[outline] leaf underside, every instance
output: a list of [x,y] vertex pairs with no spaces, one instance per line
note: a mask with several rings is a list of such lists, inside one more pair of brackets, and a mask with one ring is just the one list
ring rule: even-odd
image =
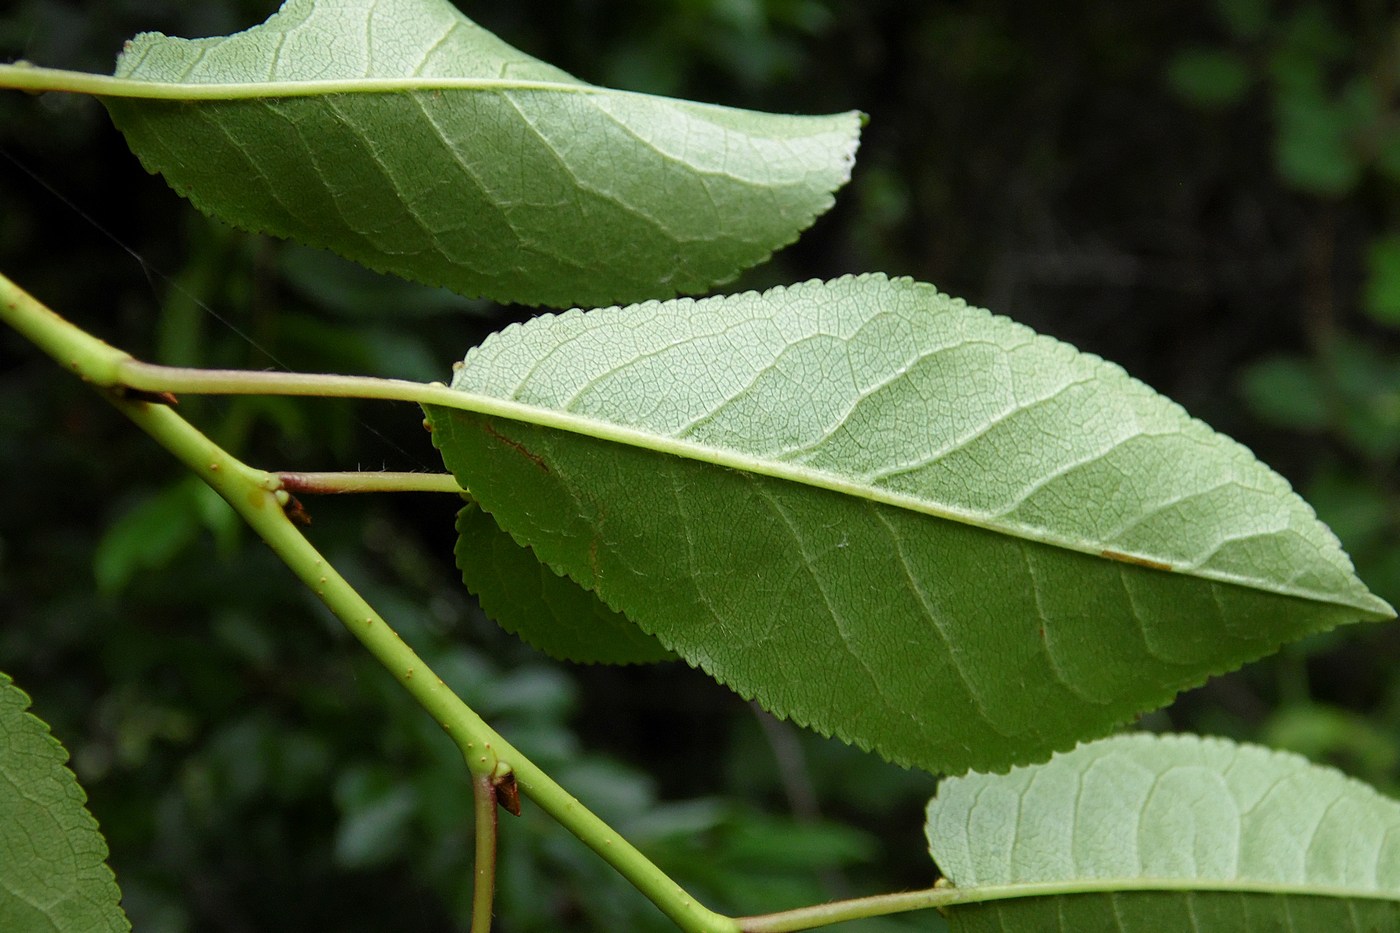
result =
[[1330,933],[1390,933],[1400,929],[1400,901],[1208,891],[1173,893],[1132,891],[1125,892],[1038,897],[992,902],[955,908],[947,913],[948,927],[955,933],[1151,933],[1177,929],[1197,933],[1286,933],[1290,931],[1326,931]]
[[[1233,930],[1400,930],[1400,804],[1330,768],[1316,766],[1295,755],[1218,739],[1138,734],[1100,741],[1005,775],[973,774],[944,781],[929,806],[927,829],[931,854],[949,880],[975,902],[979,889],[1034,884],[1040,888],[1022,897],[950,907],[954,930],[1154,929]],[[1045,888],[1081,886],[1080,893],[1058,894]],[[1131,890],[1152,884],[1173,890]],[[1105,890],[1083,893],[1084,885],[1102,886]]]
[[675,655],[619,613],[608,608],[596,594],[555,573],[505,533],[476,504],[469,504],[457,515],[457,563],[474,568],[466,582],[485,612],[511,633],[556,659],[582,663],[648,663],[675,659]]
[[[430,407],[435,441],[456,478],[509,535],[692,664],[780,715],[929,771],[992,770],[1042,757],[1169,701],[1174,693],[1312,631],[1392,613],[1357,580],[1334,538],[1284,482],[1245,451],[1107,363],[909,281],[869,276],[736,296],[542,317],[496,334],[466,358],[455,388],[577,416],[572,431]],[[583,435],[617,425],[634,429],[622,442]]]
[[[703,291],[784,247],[833,203],[833,191],[848,180],[859,133],[859,114],[810,117],[765,114],[597,88],[517,51],[467,19],[446,0],[291,0],[263,25],[225,38],[182,40],[151,33],[135,37],[117,63],[117,77],[174,85],[266,85],[267,91],[250,99],[186,100],[103,98],[113,119],[145,166],[206,212],[240,227],[328,247],[371,268],[497,300],[557,305],[596,304]],[[334,93],[292,94],[287,87],[331,79],[353,84]]]
[[120,891],[106,861],[109,851],[93,817],[85,806],[87,797],[66,765],[67,754],[43,722],[28,712],[29,699],[6,674],[0,673],[0,931],[125,931],[131,928],[119,905]]

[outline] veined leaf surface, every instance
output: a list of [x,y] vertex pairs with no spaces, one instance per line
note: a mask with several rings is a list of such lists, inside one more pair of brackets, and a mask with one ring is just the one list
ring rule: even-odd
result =
[[470,353],[453,384],[463,392],[532,406],[516,420],[431,408],[435,439],[449,468],[504,530],[690,662],[780,715],[931,771],[992,770],[1036,759],[1169,701],[1176,692],[1315,630],[1394,614],[1358,581],[1333,535],[1283,480],[1249,454],[1109,363],[908,280],[868,276],[733,296],[548,316],[506,329]]
[[145,33],[131,41],[117,63],[116,77],[150,83],[149,97],[104,96],[113,119],[144,164],[205,211],[238,226],[328,247],[372,268],[498,300],[561,305],[607,303],[705,290],[789,243],[833,202],[833,191],[847,180],[858,139],[859,114],[811,117],[764,114],[594,87],[508,46],[463,16],[446,0],[291,0],[264,24],[226,38],[186,40]]
[[106,860],[109,852],[95,820],[85,806],[87,797],[66,765],[68,755],[43,722],[28,712],[29,699],[6,674],[0,673],[0,855],[0,929],[11,931],[127,931],[131,927],[120,906],[120,892]]
[[969,902],[949,909],[953,928],[960,931],[1189,930],[1211,933],[1269,929],[1372,931],[1400,929],[1400,805],[1366,785],[1292,754],[1215,739],[1137,734],[1090,743],[1046,762],[1001,775],[973,774],[944,781],[928,809],[927,831],[934,860]]
[[606,606],[597,595],[537,561],[529,549],[518,544],[474,503],[462,508],[457,520],[459,565],[473,567],[467,583],[485,611],[508,631],[555,658],[580,663],[647,663],[674,659],[675,655],[619,613]]

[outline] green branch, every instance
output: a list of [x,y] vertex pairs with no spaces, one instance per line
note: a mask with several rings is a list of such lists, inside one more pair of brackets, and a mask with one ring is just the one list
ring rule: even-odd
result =
[[498,810],[493,774],[474,773],[473,778],[475,841],[475,858],[471,933],[489,933],[493,921],[496,869]]
[[739,933],[736,921],[703,907],[640,852],[486,724],[475,711],[465,704],[322,556],[290,520],[284,510],[291,500],[275,474],[251,468],[225,451],[174,412],[160,389],[123,386],[113,374],[132,357],[75,328],[0,274],[0,317],[84,380],[105,389],[109,401],[221,495],[280,558],[311,589],[450,736],[462,752],[475,779],[500,774],[503,763],[513,771],[519,790],[603,858],[683,929],[697,933]]
[[282,471],[275,474],[284,489],[293,494],[342,494],[392,492],[430,492],[462,495],[466,493],[451,474],[380,471],[348,472],[296,472]]
[[741,933],[792,933],[819,928],[846,921],[869,918],[944,906],[956,897],[956,889],[946,886],[917,891],[873,896],[839,901],[769,914],[738,918]]
[[[491,902],[481,900],[487,884],[479,872],[487,865],[494,880],[496,797],[492,778],[511,771],[519,790],[621,873],[682,929],[699,933],[774,933],[811,929],[843,921],[929,908],[968,899],[968,893],[951,888],[862,898],[735,920],[704,908],[641,853],[487,725],[428,666],[314,548],[287,515],[290,493],[420,489],[425,491],[462,492],[451,477],[428,474],[333,473],[329,474],[270,473],[249,467],[211,441],[172,410],[175,392],[222,394],[284,394],[385,399],[478,408],[507,417],[540,411],[519,404],[459,393],[442,385],[360,377],[198,370],[145,364],[69,324],[0,274],[0,317],[85,381],[105,391],[110,401],[221,495],[459,745],[471,771],[477,802],[477,902],[472,929],[486,931]],[[482,822],[489,789],[491,826]]]

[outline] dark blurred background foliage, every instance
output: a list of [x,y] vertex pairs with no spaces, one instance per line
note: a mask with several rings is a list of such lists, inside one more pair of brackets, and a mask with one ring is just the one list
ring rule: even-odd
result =
[[[1172,4],[768,0],[460,0],[465,12],[522,49],[599,83],[768,110],[820,113],[859,107],[871,115],[853,182],[809,235],[734,288],[875,270],[911,275],[1111,359],[1254,449],[1316,504],[1378,594],[1400,601],[1400,12],[1384,1],[1203,0]],[[10,333],[0,333],[0,656],[66,745],[109,840],[129,912],[141,931],[466,929],[471,848],[469,786],[454,749],[222,505],[91,393]],[[746,913],[930,883],[920,812],[935,782],[766,717],[679,663],[644,670],[567,667],[537,656],[481,618],[451,567],[453,501],[432,495],[310,501],[312,537],[470,703],[713,907]],[[317,252],[236,232],[199,215],[139,166],[91,99],[0,95],[0,268],[79,325],[147,359],[179,364],[352,372],[434,380],[488,332],[524,313],[380,278]],[[1400,639],[1394,626],[1371,626],[1316,638],[1187,695],[1144,725],[1216,733],[1294,749],[1397,793],[1400,787]],[[289,469],[434,469],[434,455],[411,407],[364,404],[185,398],[181,411],[259,467]],[[585,849],[529,807],[503,826],[500,930],[667,930],[666,922]],[[141,30],[213,36],[252,26],[275,9],[272,0],[19,1],[0,14],[0,59],[107,72],[123,40]],[[929,929],[927,916],[849,925],[866,931]]]

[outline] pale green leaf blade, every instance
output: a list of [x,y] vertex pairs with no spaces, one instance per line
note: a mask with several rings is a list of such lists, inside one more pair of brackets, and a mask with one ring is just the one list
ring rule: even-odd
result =
[[1357,580],[1335,539],[1287,484],[1242,449],[1111,365],[910,281],[868,276],[745,295],[544,317],[503,331],[469,354],[453,385],[462,391],[533,406],[513,421],[433,408],[434,436],[450,469],[504,530],[683,657],[780,715],[928,770],[992,769],[1036,759],[1169,701],[1176,692],[1315,630],[1393,614]]
[[94,819],[85,806],[87,797],[66,765],[68,755],[43,722],[28,712],[29,699],[6,674],[0,673],[0,930],[66,933],[78,931],[126,931],[131,927],[119,905],[120,891],[106,861],[109,851]]
[[1195,891],[1176,893],[1131,891],[1021,898],[956,908],[948,913],[948,926],[953,933],[1154,933],[1180,930],[1192,933],[1377,933],[1400,931],[1400,905],[1397,901],[1245,892]]
[[606,607],[596,595],[537,561],[528,548],[517,543],[474,503],[462,508],[457,519],[458,542],[455,554],[468,589],[477,596],[484,611],[506,630],[554,658],[580,663],[630,664],[673,660],[676,656],[622,615]]
[[330,248],[374,269],[496,300],[561,305],[607,303],[706,290],[796,239],[833,202],[832,192],[848,180],[859,132],[859,114],[812,117],[764,114],[595,87],[513,49],[463,16],[446,0],[291,0],[264,24],[229,37],[186,41],[148,33],[134,38],[118,62],[117,77],[151,84],[150,97],[104,96],[111,115],[142,162],[205,211],[241,227]]
[[1366,785],[1292,754],[1215,739],[1137,734],[1095,742],[1008,774],[972,774],[944,781],[928,809],[927,832],[933,857],[965,903],[950,909],[954,929],[1014,931],[1084,929],[1233,931],[1263,929],[1334,930],[1392,930],[1400,928],[1400,805]]

